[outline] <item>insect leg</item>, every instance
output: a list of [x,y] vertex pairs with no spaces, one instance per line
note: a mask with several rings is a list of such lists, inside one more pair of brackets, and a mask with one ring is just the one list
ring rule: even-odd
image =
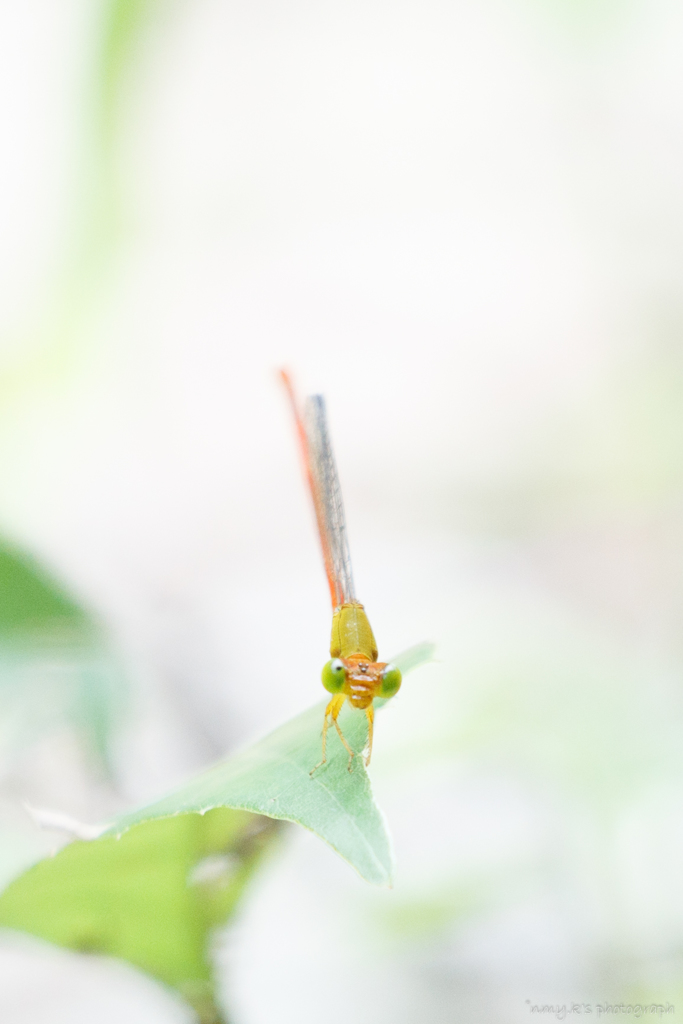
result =
[[371,759],[373,742],[374,711],[373,705],[371,703],[366,709],[366,715],[368,723],[368,752],[365,761],[365,767],[369,765]]
[[330,713],[331,718],[342,742],[349,755],[348,769],[349,773],[352,769],[352,764],[355,753],[350,747],[343,734],[337,719],[346,698],[344,694],[338,694],[332,700],[329,705]]
[[312,776],[316,770],[325,764],[327,760],[326,751],[327,733],[331,719],[334,723],[346,748],[353,757],[353,754],[341,733],[339,726],[336,720],[338,714],[345,699],[345,694],[338,694],[331,699],[326,708],[322,733],[322,759],[308,774]]

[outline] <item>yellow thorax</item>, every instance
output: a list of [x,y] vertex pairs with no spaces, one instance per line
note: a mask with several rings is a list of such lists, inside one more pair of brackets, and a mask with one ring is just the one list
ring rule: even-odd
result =
[[367,658],[372,662],[376,662],[378,653],[374,636],[362,603],[346,603],[335,610],[333,617],[330,653],[333,658],[346,658],[360,654]]

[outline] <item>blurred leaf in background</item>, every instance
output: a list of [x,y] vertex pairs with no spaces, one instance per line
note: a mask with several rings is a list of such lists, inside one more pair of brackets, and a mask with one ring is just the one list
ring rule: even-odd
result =
[[122,186],[118,142],[123,109],[131,103],[130,79],[151,20],[173,7],[155,0],[105,0],[99,6],[99,30],[92,61],[86,69],[85,97],[77,149],[78,157],[73,169],[71,208],[51,281],[26,314],[27,328],[22,329],[19,346],[10,345],[0,367],[0,417],[16,401],[45,381],[62,384],[90,341],[88,317],[102,297],[116,254],[129,226]]
[[0,900],[0,923],[4,926],[24,930],[49,941],[81,952],[100,953],[125,959],[177,991],[193,1006],[202,1024],[218,1024],[225,1019],[217,1005],[210,951],[212,935],[217,926],[225,924],[234,914],[252,874],[278,834],[280,825],[272,820],[243,811],[218,808],[204,814],[184,814],[144,823],[117,838],[71,843],[56,856],[43,860],[11,885]]
[[108,772],[112,732],[123,703],[123,677],[112,656],[101,626],[32,557],[0,540],[0,748],[6,756],[22,750],[36,737],[66,725],[75,731],[100,770]]

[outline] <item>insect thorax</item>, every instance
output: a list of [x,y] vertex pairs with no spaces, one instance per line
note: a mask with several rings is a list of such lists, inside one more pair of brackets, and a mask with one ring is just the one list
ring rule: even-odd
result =
[[346,658],[360,654],[367,658],[372,662],[376,662],[378,653],[374,636],[368,618],[361,603],[348,603],[340,606],[334,613],[333,619],[330,652],[332,657]]

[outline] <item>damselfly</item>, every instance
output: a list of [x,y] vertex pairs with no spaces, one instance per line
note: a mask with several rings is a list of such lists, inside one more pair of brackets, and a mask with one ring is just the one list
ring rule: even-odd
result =
[[330,659],[322,669],[322,684],[332,696],[325,710],[322,735],[322,760],[311,770],[311,774],[327,762],[327,733],[330,722],[334,725],[349,756],[348,768],[350,772],[355,754],[343,734],[337,718],[346,700],[355,708],[366,713],[368,725],[366,766],[370,763],[373,741],[374,716],[373,701],[377,698],[387,699],[395,695],[401,686],[403,673],[432,657],[432,644],[422,644],[412,648],[390,662],[379,662],[375,638],[363,605],[356,599],[341,492],[328,429],[325,401],[321,394],[307,397],[303,410],[299,407],[289,375],[283,370],[281,376],[292,406],[306,476],[314,507],[333,610]]

